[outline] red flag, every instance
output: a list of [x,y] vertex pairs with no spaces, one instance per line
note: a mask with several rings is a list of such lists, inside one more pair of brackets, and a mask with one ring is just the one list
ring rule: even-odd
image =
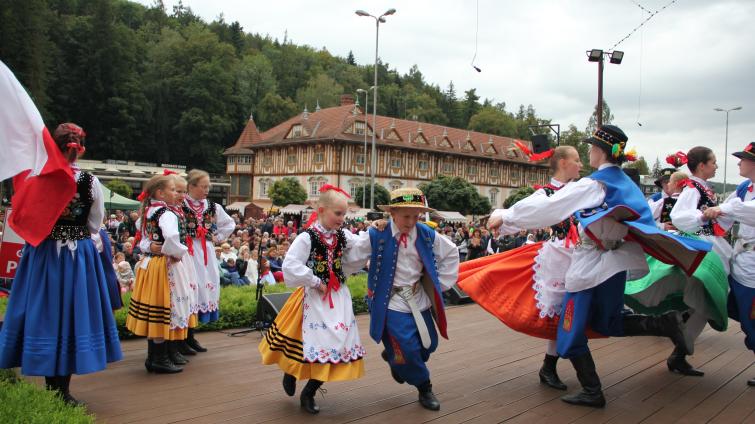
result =
[[13,182],[15,194],[12,199],[13,212],[8,223],[17,234],[35,247],[48,236],[57,220],[75,193],[76,185],[70,165],[65,159],[46,128],[39,112],[26,92],[10,70],[0,61],[0,133],[0,151],[4,160],[0,164],[0,174],[4,178],[15,175]]

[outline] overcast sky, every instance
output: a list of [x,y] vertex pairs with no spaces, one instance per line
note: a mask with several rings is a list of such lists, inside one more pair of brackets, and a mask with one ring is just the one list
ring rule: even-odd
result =
[[[333,54],[345,57],[351,49],[360,65],[374,63],[375,21],[353,14],[359,8],[378,15],[390,8],[398,9],[380,28],[380,58],[403,74],[416,63],[427,81],[445,88],[453,80],[458,93],[473,87],[481,97],[506,102],[508,110],[515,110],[519,104],[533,104],[539,115],[567,127],[572,123],[583,130],[597,100],[597,64],[586,61],[585,51],[594,47],[608,50],[648,16],[637,4],[651,11],[659,10],[671,0],[531,0],[527,1],[479,0],[479,24],[477,64],[483,71],[479,74],[469,65],[475,52],[476,0],[308,1],[184,0],[184,4],[208,22],[223,14],[227,22],[238,20],[246,32],[264,33],[282,40],[285,32],[293,42],[329,50]],[[622,65],[605,64],[604,95],[619,125],[628,135],[631,143],[652,167],[655,158],[696,145],[713,147],[719,159],[720,170],[715,180],[723,181],[725,114],[712,109],[742,106],[742,110],[729,113],[729,152],[739,150],[755,138],[755,53],[751,44],[755,41],[755,0],[677,0],[615,49],[626,52]],[[728,182],[740,181],[735,157],[729,156]],[[177,1],[165,0],[169,12]],[[148,5],[152,0],[139,0]]]

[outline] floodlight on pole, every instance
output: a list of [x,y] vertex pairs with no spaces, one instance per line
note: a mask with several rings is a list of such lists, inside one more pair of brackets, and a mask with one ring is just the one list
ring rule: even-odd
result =
[[598,62],[598,93],[597,114],[596,127],[601,127],[603,123],[603,81],[604,59],[605,56],[609,56],[610,63],[619,64],[623,61],[624,52],[620,51],[606,52],[600,49],[591,49],[586,52],[589,62]]

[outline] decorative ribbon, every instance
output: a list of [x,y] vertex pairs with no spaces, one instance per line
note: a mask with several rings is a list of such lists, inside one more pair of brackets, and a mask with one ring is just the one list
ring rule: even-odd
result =
[[141,202],[145,200],[148,196],[148,194],[147,192],[143,190],[137,197],[137,200]]
[[573,216],[570,216],[570,227],[565,239],[565,247],[568,248],[572,245],[577,245],[579,241],[579,236],[576,223],[575,225]]
[[79,155],[83,154],[86,150],[86,148],[80,144],[76,142],[70,142],[66,144],[67,149],[75,150]]
[[173,175],[172,174],[178,175],[178,172],[172,170],[166,169],[164,169],[163,174],[163,176]]
[[408,246],[407,243],[408,241],[407,234],[403,233],[401,233],[399,238],[398,241],[399,247],[402,243],[404,247],[405,248],[409,247]]
[[687,164],[688,160],[687,155],[683,152],[679,151],[674,154],[671,154],[666,157],[666,162],[671,165],[677,168]]
[[351,198],[351,196],[347,192],[340,188],[332,185],[330,184],[324,184],[319,190],[320,194],[330,190],[338,192],[344,194],[347,198]]
[[518,140],[514,141],[515,146],[521,150],[528,158],[529,161],[534,162],[544,160],[549,158],[553,155],[554,151],[553,149],[549,149],[543,152],[537,153],[532,152],[526,145]]

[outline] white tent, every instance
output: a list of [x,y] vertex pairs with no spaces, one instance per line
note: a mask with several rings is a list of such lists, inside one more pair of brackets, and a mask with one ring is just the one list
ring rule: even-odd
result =
[[247,206],[252,202],[246,202],[236,201],[238,202],[234,202],[224,208],[227,210],[231,210],[238,211],[241,217],[243,218],[244,216],[246,206]]
[[464,223],[468,222],[468,218],[458,212],[454,211],[435,211],[442,218],[444,222],[451,223]]

